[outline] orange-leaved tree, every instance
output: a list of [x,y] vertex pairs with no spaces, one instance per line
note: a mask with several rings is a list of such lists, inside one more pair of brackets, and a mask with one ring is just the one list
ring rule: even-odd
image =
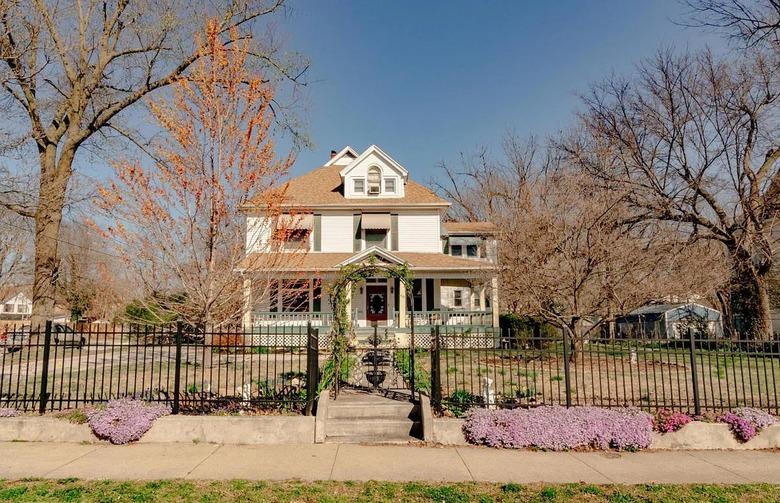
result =
[[[116,180],[100,189],[102,207],[110,213],[112,224],[101,229],[121,251],[128,263],[137,269],[149,291],[169,290],[183,293],[183,302],[176,308],[179,319],[195,324],[221,325],[236,320],[242,308],[242,285],[245,278],[236,271],[244,257],[245,242],[242,209],[256,193],[262,194],[271,214],[283,197],[283,191],[274,189],[291,164],[293,156],[277,157],[272,136],[272,111],[273,86],[246,65],[250,44],[234,29],[227,44],[220,41],[218,22],[208,21],[201,43],[202,54],[189,74],[175,82],[168,98],[150,102],[150,110],[166,135],[152,150],[153,161],[147,166],[135,159],[115,163]],[[286,254],[276,254],[282,261]]]

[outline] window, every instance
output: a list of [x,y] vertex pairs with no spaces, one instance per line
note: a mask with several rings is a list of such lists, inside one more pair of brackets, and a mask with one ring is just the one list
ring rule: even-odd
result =
[[478,255],[478,246],[475,244],[471,244],[466,246],[466,250],[468,258],[469,257],[477,257]]
[[277,229],[275,232],[275,238],[282,246],[285,251],[309,250],[309,237],[311,233],[309,229]]
[[463,254],[463,246],[461,245],[451,245],[450,247],[452,256],[462,256]]
[[282,306],[282,312],[309,312],[309,284],[305,281],[293,281],[291,282],[285,282],[280,290]]
[[375,166],[368,169],[368,194],[379,194],[381,191],[381,172],[379,168]]
[[365,229],[365,247],[368,248],[372,246],[377,246],[383,248],[387,248],[387,230],[381,229]]
[[4,304],[4,312],[8,313],[12,313],[14,309],[14,304],[8,303],[6,304]]
[[454,298],[453,303],[454,307],[463,307],[463,291],[461,290],[454,290]]
[[423,310],[423,284],[421,279],[413,279],[412,297],[411,302],[412,300],[413,304],[409,302],[409,300],[407,297],[407,309],[410,311],[413,305],[415,312],[419,312]]
[[17,304],[17,313],[27,313],[28,311],[27,307],[29,307],[25,304]]
[[395,178],[385,178],[384,185],[385,183],[385,192],[394,194],[396,191],[396,182]]
[[365,191],[365,180],[361,178],[358,178],[354,179],[354,192],[356,193],[363,194]]

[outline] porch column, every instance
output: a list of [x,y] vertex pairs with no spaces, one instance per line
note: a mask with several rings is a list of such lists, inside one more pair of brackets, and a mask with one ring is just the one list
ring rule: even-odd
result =
[[244,329],[251,329],[252,323],[252,279],[244,279],[243,284],[243,317],[242,322]]
[[486,285],[482,283],[479,287],[479,310],[483,310],[482,311],[486,310]]
[[399,322],[398,327],[403,329],[406,325],[405,321],[407,309],[407,295],[405,283],[403,281],[399,281],[398,290],[399,305],[395,308],[399,314]]
[[433,279],[434,293],[434,304],[433,309],[441,309],[441,279],[437,277]]
[[491,298],[492,320],[493,327],[495,328],[499,327],[499,309],[498,286],[498,279],[494,276],[491,280]]

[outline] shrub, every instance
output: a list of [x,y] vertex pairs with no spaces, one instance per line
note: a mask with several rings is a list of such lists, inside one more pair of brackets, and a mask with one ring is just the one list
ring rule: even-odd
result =
[[[415,390],[430,393],[431,389],[431,379],[430,375],[423,367],[420,361],[416,359],[414,367],[415,369]],[[407,383],[411,378],[411,358],[408,350],[398,350],[395,355],[395,365]]]
[[17,412],[15,409],[5,408],[0,408],[0,417],[13,417],[17,416]]
[[446,400],[446,408],[456,417],[461,417],[473,406],[477,404],[481,401],[481,398],[465,390],[455,390]]
[[677,431],[685,425],[693,421],[693,418],[687,414],[680,412],[667,409],[661,409],[656,414],[654,420],[654,429],[659,432],[664,433],[674,432]]
[[88,411],[89,424],[92,430],[98,438],[106,439],[115,444],[123,444],[140,439],[142,435],[150,429],[154,420],[170,413],[170,408],[164,405],[150,405],[138,400],[126,398],[109,401],[105,408]]
[[532,409],[496,410],[473,410],[468,414],[464,428],[467,440],[472,443],[488,445],[492,447],[521,448],[535,447],[547,450],[559,451],[587,447],[603,449],[632,450],[648,447],[652,440],[652,429],[653,421],[651,415],[634,409],[605,409],[593,407],[575,407],[567,409],[559,406],[545,406]]
[[746,442],[756,436],[759,431],[764,428],[777,422],[775,417],[761,410],[752,408],[740,408],[725,413],[718,417],[718,421],[727,424],[734,435],[740,442]]

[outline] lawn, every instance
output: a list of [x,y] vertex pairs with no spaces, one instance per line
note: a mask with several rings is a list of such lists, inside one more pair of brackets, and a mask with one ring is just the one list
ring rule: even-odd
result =
[[83,481],[66,479],[55,481],[29,480],[0,482],[0,501],[73,501],[96,502],[196,501],[201,502],[234,501],[332,502],[349,501],[389,502],[393,501],[478,502],[505,501],[554,502],[558,501],[613,502],[767,502],[780,500],[780,485],[669,485],[603,486],[580,484],[563,485],[471,483],[446,484],[426,483],[346,482],[259,482],[237,481],[210,482],[200,481],[159,481],[147,482]]

